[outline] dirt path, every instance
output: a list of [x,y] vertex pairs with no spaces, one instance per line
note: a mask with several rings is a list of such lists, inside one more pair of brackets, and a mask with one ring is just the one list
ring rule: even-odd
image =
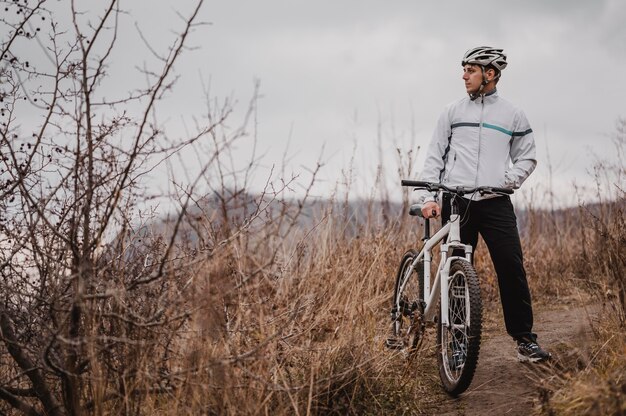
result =
[[[513,342],[505,332],[501,324],[502,318],[495,312],[487,314],[487,322],[483,331],[483,338],[478,366],[471,387],[458,399],[450,399],[444,396],[437,406],[429,409],[429,413],[440,415],[530,415],[539,396],[532,380],[539,377],[532,365],[518,363]],[[589,307],[582,307],[576,302],[556,308],[536,307],[535,318],[535,327],[542,345],[560,359],[573,348],[577,348],[589,341],[590,321],[594,315]]]

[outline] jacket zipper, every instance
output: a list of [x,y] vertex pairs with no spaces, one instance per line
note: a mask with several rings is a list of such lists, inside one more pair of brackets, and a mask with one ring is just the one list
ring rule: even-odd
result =
[[478,185],[478,180],[480,161],[481,146],[482,134],[483,121],[484,103],[484,95],[482,95],[481,98],[481,109],[479,122],[478,141],[478,150],[476,170],[475,181],[475,185],[473,186],[477,187]]

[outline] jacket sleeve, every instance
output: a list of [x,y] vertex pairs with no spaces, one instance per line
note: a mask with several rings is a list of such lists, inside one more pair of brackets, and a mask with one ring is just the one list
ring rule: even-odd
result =
[[[423,169],[419,176],[419,180],[438,183],[440,180],[440,173],[445,166],[444,156],[449,145],[449,138],[451,134],[450,109],[450,105],[441,113],[427,151]],[[415,190],[415,202],[423,204],[423,203],[436,200],[436,194],[425,190]]]
[[511,140],[510,153],[511,166],[505,173],[505,187],[509,187],[515,189],[519,188],[522,184],[534,170],[537,164],[534,134],[524,113],[520,111],[517,118],[518,120]]

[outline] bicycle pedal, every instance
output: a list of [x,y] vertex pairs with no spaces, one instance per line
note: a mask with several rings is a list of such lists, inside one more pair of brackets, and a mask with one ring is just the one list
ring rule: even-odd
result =
[[403,341],[397,338],[393,337],[388,337],[385,342],[385,346],[389,349],[399,350],[404,348],[404,344]]

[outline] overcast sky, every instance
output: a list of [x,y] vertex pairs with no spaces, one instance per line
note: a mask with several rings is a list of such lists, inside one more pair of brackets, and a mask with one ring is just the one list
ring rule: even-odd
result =
[[[187,52],[176,68],[181,77],[175,92],[184,98],[171,107],[172,120],[201,112],[201,79],[210,80],[212,94],[217,97],[233,96],[238,100],[237,113],[244,114],[256,78],[260,81],[262,97],[258,111],[258,145],[264,154],[263,167],[279,164],[289,142],[287,170],[306,176],[306,168],[313,167],[323,147],[324,167],[316,195],[327,195],[353,158],[355,194],[371,192],[379,158],[379,138],[391,193],[400,192],[396,172],[396,148],[405,153],[420,146],[424,155],[438,115],[446,104],[464,96],[460,60],[466,49],[483,44],[506,49],[509,64],[498,87],[501,95],[524,109],[535,132],[540,165],[524,187],[538,189],[548,181],[548,166],[552,166],[554,187],[562,196],[570,192],[573,183],[589,184],[594,155],[610,158],[613,154],[610,136],[614,131],[617,118],[626,116],[626,4],[623,0],[489,1],[331,0],[304,1],[288,0],[226,0],[205,2],[200,19],[211,24],[195,29],[189,44],[198,48]],[[128,27],[122,48],[125,61],[144,60],[134,26],[135,21],[153,45],[164,46],[182,23],[173,11],[189,14],[192,1],[173,2],[137,0],[121,3],[131,13],[121,21]]]

